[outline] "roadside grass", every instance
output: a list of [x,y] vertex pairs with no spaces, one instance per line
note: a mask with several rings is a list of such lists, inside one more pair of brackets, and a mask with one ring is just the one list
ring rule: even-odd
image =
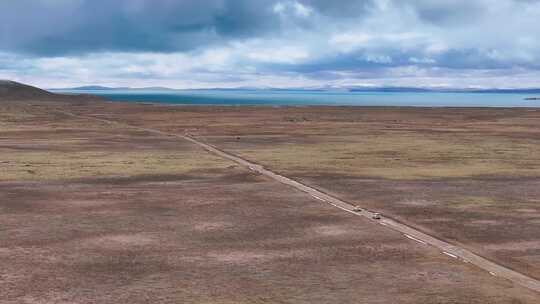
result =
[[137,151],[123,152],[119,151],[113,152],[58,152],[29,152],[0,154],[0,181],[20,181],[37,180],[41,181],[70,179],[127,176],[147,174],[180,174],[199,169],[212,168],[226,168],[231,163],[206,153],[199,153],[195,151]]
[[300,173],[321,173],[376,177],[391,179],[421,179],[458,178],[490,175],[512,177],[540,175],[540,142],[527,139],[513,139],[509,137],[457,134],[440,136],[409,132],[387,132],[379,135],[333,136],[319,136],[311,137],[311,142],[265,145],[258,148],[250,145],[248,149],[242,148],[241,143],[231,149],[245,157],[269,166],[280,171]]

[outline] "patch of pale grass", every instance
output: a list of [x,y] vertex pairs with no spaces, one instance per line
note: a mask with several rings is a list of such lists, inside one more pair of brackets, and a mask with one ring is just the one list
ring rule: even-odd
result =
[[320,136],[315,143],[301,143],[290,145],[266,145],[260,148],[250,146],[249,150],[238,147],[234,151],[249,159],[262,163],[280,171],[300,173],[323,173],[378,177],[393,179],[410,179],[468,177],[487,175],[522,176],[540,176],[540,143],[528,140],[517,140],[505,137],[486,137],[448,134],[437,136],[429,136],[413,133],[388,133],[380,136],[371,135],[342,137]]
[[481,209],[497,207],[501,206],[506,204],[499,201],[492,197],[482,196],[461,196],[451,200],[447,202],[448,206],[452,208],[464,210]]
[[134,151],[130,152],[31,152],[4,154],[0,155],[1,159],[0,166],[0,181],[19,180],[54,180],[103,177],[130,176],[148,174],[180,174],[199,169],[226,168],[231,163],[207,153],[195,151]]

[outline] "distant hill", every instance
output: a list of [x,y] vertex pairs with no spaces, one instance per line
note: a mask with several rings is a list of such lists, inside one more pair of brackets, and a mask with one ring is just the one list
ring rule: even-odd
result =
[[155,90],[174,90],[174,89],[163,87],[146,87],[140,88],[120,87],[116,87],[94,86],[80,86],[82,87],[78,87],[63,89],[50,89],[53,91],[102,91],[127,90],[134,91]]
[[348,91],[355,92],[397,92],[420,93],[424,92],[428,93],[430,92],[453,93],[503,93],[513,94],[535,94],[540,93],[540,89],[535,88],[525,89],[483,89],[461,88],[433,88],[411,87],[350,87]]
[[114,88],[102,86],[82,86],[80,87],[71,88],[68,90],[111,90],[124,89],[128,89],[126,88]]
[[0,100],[16,100],[39,99],[49,99],[54,98],[55,94],[49,92],[38,88],[23,84],[12,81],[4,80],[0,80]]
[[24,100],[41,101],[39,100],[48,101],[52,101],[56,100],[63,101],[67,101],[71,100],[78,101],[87,100],[102,99],[100,97],[89,95],[65,95],[52,93],[48,91],[35,87],[8,80],[0,80],[0,101],[17,101]]

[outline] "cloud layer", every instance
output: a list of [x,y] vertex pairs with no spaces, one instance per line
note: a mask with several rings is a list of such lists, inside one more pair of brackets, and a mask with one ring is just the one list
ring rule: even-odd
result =
[[164,85],[181,88],[194,87],[256,86],[304,87],[308,86],[381,85],[513,87],[540,87],[540,28],[536,20],[540,13],[540,0],[369,0],[330,1],[324,0],[115,0],[18,0],[0,2],[0,78],[10,78],[45,86],[65,86],[85,84],[126,85],[131,86]]

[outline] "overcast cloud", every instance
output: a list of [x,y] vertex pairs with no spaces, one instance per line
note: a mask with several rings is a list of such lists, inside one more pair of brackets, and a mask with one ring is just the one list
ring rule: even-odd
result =
[[0,78],[8,78],[46,87],[65,87],[92,84],[119,86],[166,86],[182,88],[256,86],[295,87],[359,85],[482,87],[540,87],[540,0],[333,0],[99,0],[0,0]]

